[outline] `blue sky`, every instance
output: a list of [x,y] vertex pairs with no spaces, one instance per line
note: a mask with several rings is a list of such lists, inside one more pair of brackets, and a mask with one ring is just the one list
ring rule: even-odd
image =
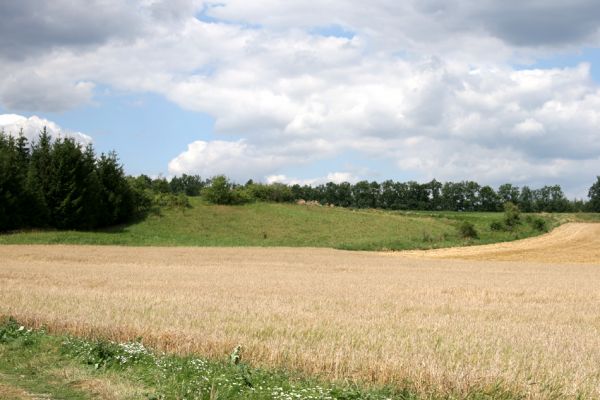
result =
[[58,131],[90,137],[98,152],[116,150],[128,173],[170,176],[188,172],[206,177],[223,172],[238,181],[254,180],[315,183],[331,180],[472,180],[496,186],[507,181],[530,186],[559,183],[570,196],[582,197],[600,172],[600,6],[592,1],[498,2],[384,1],[368,7],[357,1],[333,1],[315,8],[302,2],[284,2],[227,0],[218,4],[196,0],[127,2],[107,1],[69,2],[61,0],[47,4],[28,0],[0,6],[3,22],[0,33],[0,114],[16,114],[2,119],[6,130],[49,123]]
[[163,96],[147,93],[131,94],[114,92],[104,87],[94,98],[94,104],[58,113],[50,113],[43,115],[66,128],[73,127],[93,137],[95,146],[98,152],[116,151],[130,174],[168,175],[166,164],[191,142],[198,139],[213,140],[213,118],[203,113],[187,111],[167,100]]

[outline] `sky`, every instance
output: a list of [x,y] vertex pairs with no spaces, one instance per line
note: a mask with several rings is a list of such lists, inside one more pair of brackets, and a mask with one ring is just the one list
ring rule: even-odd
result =
[[583,198],[600,172],[600,3],[596,0],[371,0],[327,0],[318,3],[292,0],[144,0],[134,1],[106,0],[0,1],[0,129],[14,134],[20,130],[33,139],[44,125],[56,136],[71,136],[83,143],[92,143],[98,152],[116,151],[128,174],[171,177],[185,173],[209,177],[222,173],[239,182],[254,181],[316,184],[328,181],[386,180],[447,181],[472,180],[497,187],[506,182],[534,187],[559,183],[569,197]]

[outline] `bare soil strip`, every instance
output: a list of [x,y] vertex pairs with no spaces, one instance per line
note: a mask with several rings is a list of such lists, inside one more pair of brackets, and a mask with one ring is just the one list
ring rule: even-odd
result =
[[406,251],[399,254],[404,256],[439,259],[458,259],[492,261],[510,261],[556,263],[583,263],[600,264],[600,223],[567,223],[544,235],[516,241],[476,246],[448,248],[422,251]]

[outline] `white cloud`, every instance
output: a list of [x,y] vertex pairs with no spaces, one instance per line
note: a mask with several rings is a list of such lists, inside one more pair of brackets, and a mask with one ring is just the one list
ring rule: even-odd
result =
[[523,121],[516,124],[513,130],[517,136],[528,137],[542,136],[545,130],[543,124],[536,120],[532,118],[528,118]]
[[46,128],[48,133],[54,138],[63,138],[67,137],[73,139],[84,146],[92,142],[92,138],[89,136],[80,132],[76,132],[65,130],[53,122],[36,116],[26,117],[14,114],[0,114],[0,131],[4,131],[4,133],[15,137],[22,133],[30,141],[36,141],[44,127]]
[[285,175],[270,175],[265,178],[266,183],[282,183],[292,185],[298,184],[301,185],[309,185],[313,186],[330,182],[339,183],[345,182],[354,183],[358,182],[360,179],[351,173],[347,172],[332,172],[322,177],[306,179],[292,178]]
[[266,177],[265,179],[266,183],[270,184],[277,183],[289,183],[289,181],[286,175],[281,174],[279,175],[271,175]]
[[21,71],[0,82],[0,103],[6,107],[15,110],[58,112],[91,102],[94,87],[94,83],[87,81],[80,81],[72,82],[66,77],[52,77],[45,74],[42,76],[35,72],[28,73]]
[[185,173],[190,174],[199,174],[205,177],[210,177],[221,174],[225,174],[236,181],[241,181],[269,174],[286,163],[286,159],[280,156],[262,152],[261,150],[248,144],[243,140],[237,141],[196,141],[188,145],[187,150],[172,160],[169,164],[169,173],[176,175]]
[[[515,70],[510,64],[520,60],[532,61],[539,56],[599,44],[600,6],[596,1],[578,0],[568,4],[557,0],[524,2],[410,0],[406,1],[377,0],[364,7],[364,2],[336,0],[315,5],[304,2],[265,0],[226,0],[212,6],[207,2],[180,0],[176,2],[146,0],[132,6],[116,6],[111,1],[93,2],[92,10],[104,19],[131,21],[131,29],[112,29],[113,24],[90,26],[85,41],[75,43],[33,18],[35,38],[47,32],[48,45],[39,47],[31,37],[14,36],[11,40],[22,41],[22,57],[6,56],[0,67],[0,104],[10,109],[59,111],[92,101],[95,84],[128,91],[160,93],[187,110],[206,113],[215,118],[215,131],[224,140],[196,141],[169,163],[169,174],[198,173],[206,177],[223,172],[238,180],[273,176],[284,179],[285,168],[303,166],[315,160],[327,160],[349,150],[363,156],[389,160],[399,169],[380,172],[384,178],[402,173],[441,179],[475,179],[494,184],[504,181],[536,182],[560,180],[572,190],[593,179],[600,151],[597,129],[600,124],[600,90],[591,77],[588,63],[572,68]],[[353,34],[349,38],[320,34],[320,28],[338,26]],[[45,7],[58,21],[73,19],[68,12],[61,14],[60,7]],[[207,15],[227,22],[202,22],[194,17],[204,6]],[[336,175],[324,176],[318,179],[345,180],[353,176]]]

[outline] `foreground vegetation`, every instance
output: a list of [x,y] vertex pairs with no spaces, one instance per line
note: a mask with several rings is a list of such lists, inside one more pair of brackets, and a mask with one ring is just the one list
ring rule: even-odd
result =
[[[361,210],[304,205],[267,203],[254,203],[237,206],[224,206],[212,205],[197,197],[190,197],[185,206],[165,207],[143,219],[134,223],[97,231],[27,231],[0,235],[0,244],[35,243],[96,244],[182,246],[257,246],[326,247],[355,250],[395,250],[444,247],[474,244],[481,244],[518,239],[540,234],[568,219],[598,219],[598,214],[558,214],[522,215],[520,223],[509,229],[494,229],[493,222],[502,222],[504,217],[501,213],[427,212],[399,212],[375,210]],[[478,237],[465,237],[459,229],[464,220],[473,225]]]
[[53,335],[46,333],[44,329],[33,330],[21,325],[11,318],[1,318],[0,323],[0,397],[5,400],[23,400],[48,396],[67,400],[101,398],[112,398],[121,400],[158,399],[269,399],[345,399],[399,399],[406,400],[418,398],[406,390],[395,388],[365,389],[346,383],[335,384],[300,378],[281,371],[273,371],[251,368],[243,362],[241,349],[233,349],[228,361],[209,360],[190,356],[184,357],[154,352],[146,347],[141,340],[127,343],[118,343],[105,340],[87,340],[65,335]]

